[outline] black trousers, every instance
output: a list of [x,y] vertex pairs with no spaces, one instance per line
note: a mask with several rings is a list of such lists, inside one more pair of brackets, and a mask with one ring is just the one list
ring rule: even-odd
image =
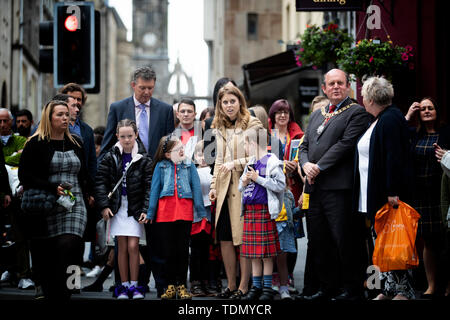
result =
[[158,240],[163,250],[165,273],[168,285],[186,285],[189,257],[189,244],[190,234],[192,227],[192,221],[185,221],[180,220],[173,222],[164,222],[158,223],[159,231],[162,237]]
[[[313,247],[311,244],[311,228],[309,224],[309,220],[307,217],[306,221],[307,231],[308,242],[305,262],[304,281],[303,295],[312,295],[316,293],[320,288],[320,282],[316,271],[314,265],[314,258]],[[308,213],[305,214],[306,218],[309,213],[307,212]]]
[[190,281],[203,281],[205,282],[209,280],[209,249],[211,242],[211,236],[203,231],[199,233],[191,236],[190,246],[191,248],[191,253],[189,261]]
[[27,278],[31,278],[31,270],[29,260],[29,242],[27,238],[25,223],[26,219],[20,207],[20,199],[16,197],[12,197],[12,201],[10,205],[7,209],[7,212],[9,212],[10,221],[12,226],[12,235],[15,243],[16,257],[16,261],[12,264],[16,267],[12,269],[17,273],[18,279]]
[[308,212],[306,216],[308,223],[308,246],[312,246],[313,256],[313,262],[323,291],[331,295],[338,294],[342,288],[352,292],[362,291],[364,278],[361,272],[364,266],[361,266],[360,251],[364,246],[358,236],[352,221],[351,204],[352,195],[350,190],[321,190],[317,187],[310,196],[310,204]]
[[155,285],[158,293],[162,294],[164,290],[167,286],[167,279],[165,267],[164,251],[163,248],[162,240],[168,237],[164,234],[160,223],[154,223],[150,224],[145,224],[147,245],[148,258],[145,259],[148,276],[152,273],[155,280]]
[[69,276],[74,275],[74,271],[70,271],[69,266],[78,266],[79,262],[79,254],[81,243],[81,237],[71,234],[64,234],[56,237],[41,239],[35,239],[31,240],[31,252],[33,267],[36,271],[36,275],[38,278],[38,283],[40,283],[44,292],[45,297],[50,300],[65,300],[70,298],[71,294],[70,290],[75,288],[69,288],[67,282]]

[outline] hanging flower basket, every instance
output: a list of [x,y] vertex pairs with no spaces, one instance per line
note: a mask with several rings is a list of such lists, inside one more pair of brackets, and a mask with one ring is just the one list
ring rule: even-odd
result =
[[393,72],[401,67],[405,67],[410,69],[414,69],[414,64],[412,61],[413,54],[411,45],[403,47],[395,45],[394,46],[388,35],[389,42],[381,42],[376,40],[368,39],[359,40],[355,47],[345,47],[338,50],[337,55],[338,57],[337,62],[338,66],[350,74],[355,75],[358,79],[362,80],[364,76],[382,75],[391,80]]
[[307,25],[307,28],[297,43],[301,47],[295,52],[296,56],[296,62],[299,67],[311,65],[315,68],[323,66],[329,63],[336,64],[337,56],[337,49],[350,47],[353,41],[352,37],[345,31],[338,28],[338,24],[330,23],[326,27],[322,28],[314,25],[311,26]]

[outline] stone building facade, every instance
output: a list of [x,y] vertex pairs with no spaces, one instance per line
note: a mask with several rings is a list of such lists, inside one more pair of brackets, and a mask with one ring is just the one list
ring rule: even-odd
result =
[[270,0],[204,0],[204,39],[208,45],[210,63],[209,78],[210,92],[218,78],[225,76],[232,78],[240,85],[243,81],[242,65],[278,53],[282,51],[282,2]]

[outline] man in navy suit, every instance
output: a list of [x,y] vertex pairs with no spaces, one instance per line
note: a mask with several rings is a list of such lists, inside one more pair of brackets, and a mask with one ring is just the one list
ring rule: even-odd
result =
[[141,67],[134,71],[131,83],[131,86],[134,92],[133,96],[111,104],[107,119],[106,129],[100,152],[99,160],[100,162],[104,155],[116,142],[116,126],[119,121],[127,118],[136,121],[139,133],[139,137],[146,148],[148,154],[153,158],[160,140],[164,136],[174,132],[174,118],[172,106],[159,100],[152,98],[153,91],[155,86],[156,78],[155,71],[150,67]]
[[[135,120],[138,128],[139,137],[146,149],[149,156],[153,158],[156,152],[160,139],[174,131],[174,120],[173,107],[170,105],[152,97],[153,92],[156,80],[156,73],[152,68],[145,66],[135,70],[132,77],[131,86],[134,92],[133,96],[111,104],[107,119],[106,128],[98,161],[101,161],[104,155],[117,141],[116,134],[117,123],[121,120],[126,119]],[[162,294],[166,286],[163,273],[164,265],[161,250],[157,243],[159,229],[157,224],[146,224],[145,227],[149,258],[145,252],[141,252],[149,272],[144,276],[140,275],[139,278],[147,278],[152,270],[155,280],[158,297]]]

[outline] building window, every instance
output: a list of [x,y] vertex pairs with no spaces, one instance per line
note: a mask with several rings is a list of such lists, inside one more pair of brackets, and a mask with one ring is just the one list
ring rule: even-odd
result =
[[27,108],[27,101],[28,93],[27,89],[28,89],[27,83],[28,77],[28,69],[26,64],[24,62],[22,65],[22,73],[21,78],[22,76],[21,83],[21,90],[20,95],[21,93],[19,109],[20,108],[21,109]]
[[36,115],[38,111],[37,96],[37,80],[35,76],[33,75],[31,76],[30,87],[30,93],[28,105],[28,109],[34,114]]
[[247,34],[248,40],[258,40],[258,14],[254,13],[248,13],[247,16]]
[[3,82],[1,92],[1,96],[0,100],[1,102],[0,107],[4,108],[8,108],[7,103],[7,95],[6,82]]

